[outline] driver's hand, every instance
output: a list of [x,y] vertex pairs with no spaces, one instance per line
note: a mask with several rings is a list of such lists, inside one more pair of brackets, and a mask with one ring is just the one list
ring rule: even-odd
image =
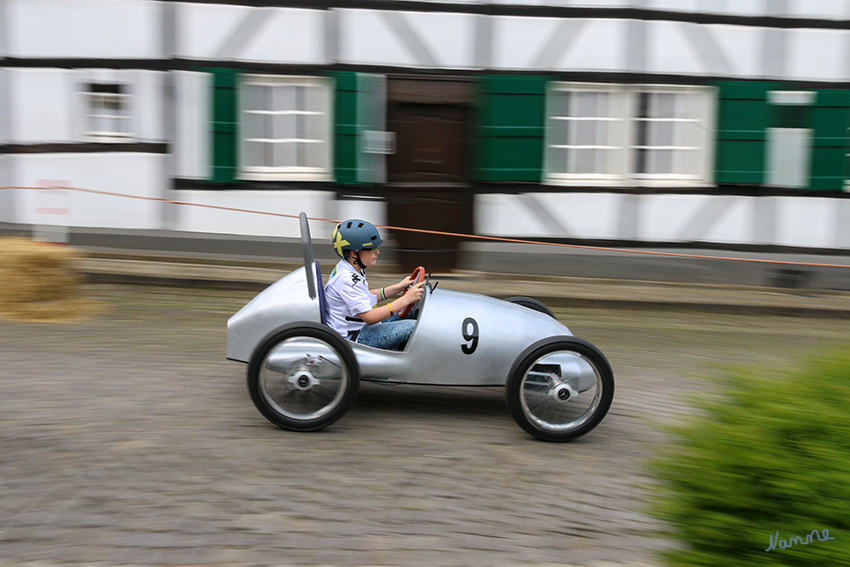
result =
[[404,298],[409,298],[408,305],[412,304],[422,298],[424,282],[419,282],[411,287],[403,297]]
[[413,284],[415,280],[410,276],[407,276],[402,280],[398,283],[400,284],[405,288]]

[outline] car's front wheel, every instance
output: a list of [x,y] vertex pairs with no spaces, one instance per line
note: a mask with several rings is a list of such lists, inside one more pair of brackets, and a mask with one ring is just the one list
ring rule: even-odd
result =
[[248,387],[252,400],[257,408],[268,420],[282,428],[295,431],[313,431],[329,426],[345,415],[352,405],[359,389],[359,367],[349,343],[326,326],[308,323],[284,329],[270,337],[253,355],[248,367]]
[[600,423],[607,413],[613,400],[614,384],[613,372],[607,360],[599,350],[588,342],[572,337],[556,337],[541,341],[530,347],[518,357],[508,377],[506,388],[507,403],[513,418],[525,431],[541,440],[559,442],[570,441],[588,433]]

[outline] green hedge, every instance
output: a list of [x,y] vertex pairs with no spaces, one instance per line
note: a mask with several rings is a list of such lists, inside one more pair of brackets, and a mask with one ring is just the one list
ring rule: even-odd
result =
[[828,352],[780,375],[757,368],[731,370],[722,380],[720,395],[705,396],[698,404],[701,413],[673,431],[673,442],[653,461],[651,469],[659,480],[659,497],[653,501],[652,512],[670,528],[666,535],[677,543],[676,549],[663,553],[667,566],[816,566],[850,565],[850,361],[850,352]]

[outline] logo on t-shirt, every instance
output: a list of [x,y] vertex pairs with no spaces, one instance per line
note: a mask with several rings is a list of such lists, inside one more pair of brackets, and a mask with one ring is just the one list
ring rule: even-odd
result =
[[353,273],[352,276],[352,282],[355,284],[359,283],[360,279],[359,275],[355,273]]

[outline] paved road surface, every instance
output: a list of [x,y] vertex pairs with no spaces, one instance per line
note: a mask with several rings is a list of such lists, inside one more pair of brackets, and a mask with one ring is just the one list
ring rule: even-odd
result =
[[613,363],[618,388],[610,414],[593,433],[569,445],[544,444],[529,437],[509,418],[501,389],[453,389],[364,385],[355,408],[331,429],[311,434],[288,433],[268,424],[252,406],[244,384],[245,366],[224,360],[226,318],[248,300],[252,293],[123,286],[93,286],[101,310],[92,318],[71,323],[39,324],[0,321],[0,565],[29,567],[140,565],[276,566],[281,565],[385,566],[656,565],[651,552],[669,544],[654,534],[658,525],[643,512],[649,479],[644,472],[644,460],[668,438],[657,428],[690,412],[686,397],[710,387],[707,380],[725,362],[780,365],[812,349],[850,336],[850,321],[843,320],[576,309],[557,312],[576,334],[598,345]]

